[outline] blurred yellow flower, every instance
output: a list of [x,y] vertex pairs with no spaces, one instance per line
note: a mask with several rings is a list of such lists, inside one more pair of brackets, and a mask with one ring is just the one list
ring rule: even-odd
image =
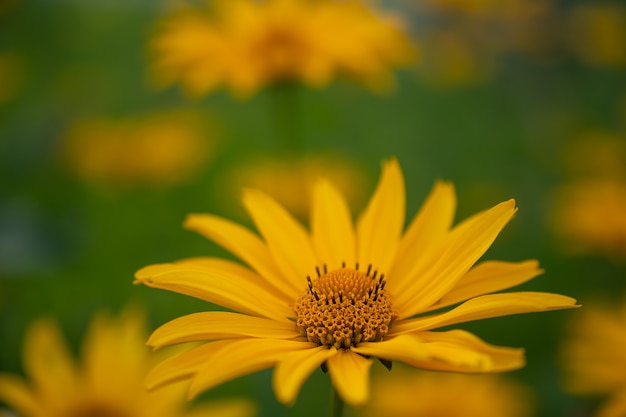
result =
[[582,181],[565,186],[556,192],[556,200],[553,213],[553,225],[556,235],[561,239],[564,249],[576,253],[591,254],[595,253],[604,255],[615,260],[626,260],[626,182],[611,180],[601,181]]
[[96,184],[119,186],[149,185],[166,186],[184,181],[200,169],[201,165],[208,160],[215,147],[214,138],[207,138],[205,134],[205,122],[200,114],[188,112],[156,112],[124,119],[93,118],[76,122],[68,131],[63,142],[63,158],[68,168],[81,178]]
[[602,67],[624,67],[626,63],[626,7],[620,2],[588,2],[576,5],[570,13],[568,20],[568,34],[569,46],[582,61],[590,65]]
[[[223,193],[227,190],[240,190],[244,188],[250,188],[257,189],[271,195],[286,209],[300,219],[308,217],[311,204],[310,188],[315,181],[323,177],[332,181],[344,194],[351,206],[361,206],[365,197],[364,169],[353,161],[338,156],[319,154],[306,154],[301,156],[276,157],[272,156],[257,156],[244,161],[227,172],[224,179],[219,182],[220,192]],[[240,197],[239,191],[232,193],[231,199],[225,199],[230,204]]]
[[262,237],[235,223],[210,214],[191,214],[184,224],[227,249],[249,266],[219,258],[196,258],[145,267],[137,272],[135,283],[187,294],[235,311],[200,312],[181,317],[158,328],[147,342],[155,347],[194,341],[207,342],[159,364],[147,378],[151,387],[190,378],[190,396],[237,377],[274,366],[273,387],[279,402],[293,404],[304,381],[319,366],[328,371],[334,390],[344,402],[354,405],[364,405],[369,397],[369,370],[375,357],[387,364],[394,359],[418,368],[463,372],[499,372],[524,366],[524,350],[490,345],[465,330],[433,330],[469,321],[514,314],[575,307],[575,300],[563,295],[534,292],[493,293],[525,282],[542,273],[536,261],[512,262],[486,261],[473,267],[517,210],[512,199],[475,215],[452,228],[456,202],[453,185],[439,181],[405,232],[405,199],[404,178],[397,160],[384,162],[382,175],[371,199],[355,225],[344,197],[327,180],[319,180],[313,185],[311,208],[311,231],[306,229],[272,198],[259,190],[244,190],[243,202]]
[[530,389],[512,379],[493,374],[472,375],[411,370],[402,368],[386,374],[378,373],[372,381],[372,399],[367,405],[359,409],[357,415],[361,417],[445,417],[532,417],[534,409],[532,393]]
[[30,380],[26,380],[20,376],[6,373],[0,373],[0,399],[22,417],[199,417],[203,416],[224,417],[249,417],[255,414],[255,407],[247,401],[232,399],[197,405],[189,408],[184,394],[185,384],[174,384],[158,391],[147,393],[144,380],[147,372],[157,359],[144,344],[147,333],[144,315],[138,310],[127,309],[117,318],[103,313],[94,317],[83,341],[80,363],[74,360],[55,322],[48,318],[42,318],[34,322],[27,331],[23,349],[24,369]]
[[416,15],[419,23],[414,30],[421,46],[420,72],[427,83],[445,87],[480,83],[490,79],[499,68],[501,59],[512,54],[518,54],[535,59],[548,57],[554,48],[555,1],[535,0],[401,0],[405,4],[415,10],[410,11]]
[[626,302],[622,301],[620,305],[614,306],[604,302],[597,302],[588,304],[577,314],[569,327],[569,335],[562,347],[562,361],[564,373],[564,386],[567,391],[578,395],[602,396],[608,398],[594,413],[594,417],[623,417],[626,413]]
[[556,236],[560,239],[563,249],[570,253],[603,255],[617,261],[626,259],[626,214],[624,210],[626,206],[626,140],[621,135],[598,131],[593,131],[584,134],[563,150],[566,173],[569,177],[566,183],[555,190],[553,197],[553,207],[551,215],[551,226]]
[[152,55],[152,74],[156,85],[167,86],[179,82],[191,96],[202,96],[224,86],[236,97],[246,98],[254,94],[266,85],[283,81],[297,80],[313,87],[325,87],[336,77],[345,76],[362,84],[375,91],[386,90],[393,85],[393,68],[411,65],[416,52],[398,20],[355,0],[341,1],[335,0],[218,0],[205,10],[189,8],[172,15],[161,22],[150,44]]
[[3,104],[11,100],[19,91],[22,86],[24,77],[24,64],[21,58],[17,54],[8,52],[2,52],[0,55],[0,104]]

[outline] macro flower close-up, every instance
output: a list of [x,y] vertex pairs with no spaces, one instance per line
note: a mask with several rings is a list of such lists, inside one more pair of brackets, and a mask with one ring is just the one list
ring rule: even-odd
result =
[[456,329],[435,331],[440,328],[493,317],[576,307],[576,301],[568,296],[539,292],[497,292],[526,282],[542,273],[537,261],[478,261],[517,211],[515,200],[504,201],[453,226],[456,204],[455,190],[450,182],[437,182],[423,205],[405,229],[405,191],[403,175],[396,158],[384,162],[381,176],[369,202],[354,224],[345,198],[328,182],[322,179],[313,186],[309,231],[269,196],[257,190],[244,190],[243,203],[260,235],[226,219],[208,214],[191,214],[184,226],[203,235],[238,257],[244,264],[221,258],[203,257],[147,266],[136,273],[135,283],[190,295],[233,311],[205,311],[182,316],[156,329],[147,343],[155,348],[187,342],[206,342],[158,364],[147,378],[151,389],[182,379],[190,379],[189,393],[192,397],[223,382],[273,366],[273,389],[279,402],[293,404],[303,383],[317,367],[327,371],[339,400],[351,405],[363,405],[369,398],[370,368],[376,358],[389,368],[394,360],[422,369],[471,373],[501,372],[520,368],[525,365],[524,349],[491,345],[466,330]]
[[179,82],[189,95],[201,97],[221,87],[228,89],[234,96],[244,98],[250,97],[267,85],[287,81],[298,81],[309,86],[319,88],[326,86],[337,77],[345,77],[376,91],[389,89],[393,84],[393,69],[411,65],[415,58],[415,47],[403,29],[399,18],[389,16],[359,1],[317,0],[271,0],[260,2],[249,0],[221,0],[203,8],[188,7],[172,13],[158,24],[150,44],[152,61],[151,74],[156,85],[165,87]]
[[56,321],[46,317],[39,318],[30,325],[25,336],[23,351],[23,363],[28,379],[16,374],[0,372],[0,400],[21,417],[198,417],[202,416],[225,417],[253,417],[257,409],[250,401],[241,399],[223,399],[216,401],[199,403],[193,406],[187,402],[184,394],[185,384],[174,384],[151,393],[145,391],[144,380],[146,373],[162,355],[153,355],[145,345],[145,338],[148,331],[143,313],[138,308],[128,308],[116,317],[106,313],[97,314],[92,320],[83,341],[80,361],[76,361],[72,356],[70,348],[63,337]]

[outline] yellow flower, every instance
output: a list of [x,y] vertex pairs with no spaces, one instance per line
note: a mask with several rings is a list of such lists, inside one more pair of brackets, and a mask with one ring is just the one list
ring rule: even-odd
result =
[[[239,190],[243,188],[254,188],[271,195],[284,207],[298,218],[303,219],[309,214],[310,200],[309,188],[317,178],[324,177],[332,181],[340,190],[345,191],[345,195],[348,202],[361,205],[364,200],[365,181],[363,179],[363,170],[361,166],[345,158],[331,155],[318,155],[308,154],[299,156],[285,157],[257,156],[231,169],[223,180],[219,181],[220,193],[225,193],[224,188]],[[232,193],[230,204],[240,195],[238,191]]]
[[68,168],[79,176],[95,184],[110,186],[148,185],[167,186],[184,181],[198,169],[208,158],[214,145],[211,141],[207,141],[203,134],[204,123],[199,114],[183,112],[156,112],[118,120],[102,118],[87,119],[76,122],[69,130],[63,141],[64,158]]
[[622,302],[620,306],[612,306],[606,303],[595,302],[590,304],[582,310],[571,323],[569,336],[562,348],[562,357],[564,373],[564,385],[567,391],[578,394],[610,397],[594,414],[595,417],[623,417],[626,413],[626,302]]
[[81,360],[78,364],[72,357],[55,322],[48,318],[42,318],[34,322],[27,331],[23,350],[24,366],[30,382],[17,375],[0,372],[0,399],[22,417],[197,417],[209,415],[216,417],[248,417],[254,415],[254,408],[249,402],[241,400],[227,400],[197,406],[187,410],[188,404],[184,395],[185,384],[175,384],[152,393],[146,392],[144,380],[147,372],[154,365],[156,357],[145,347],[146,326],[144,317],[138,310],[126,309],[118,319],[105,314],[97,315],[91,323],[83,343]]
[[622,68],[626,63],[626,6],[617,2],[595,2],[591,3],[582,3],[573,8],[568,19],[568,31],[567,35],[570,47],[577,56],[584,62],[590,65],[601,67],[615,67]]
[[[231,379],[275,365],[273,387],[279,401],[291,405],[305,379],[320,365],[327,369],[334,388],[344,401],[355,406],[367,401],[369,394],[369,369],[376,357],[386,364],[395,360],[420,368],[464,372],[499,372],[524,366],[524,350],[490,345],[464,330],[432,331],[438,328],[490,317],[574,307],[576,300],[560,295],[534,292],[492,293],[525,282],[541,273],[536,260],[517,263],[486,261],[472,268],[516,211],[513,199],[478,214],[452,228],[456,200],[451,183],[438,182],[422,208],[405,231],[405,195],[403,175],[395,158],[384,164],[382,175],[374,194],[354,226],[344,197],[327,181],[318,181],[313,188],[310,232],[300,225],[293,217],[269,196],[257,190],[246,190],[242,199],[261,236],[225,219],[207,214],[189,215],[185,226],[204,235],[240,258],[247,266],[227,260],[214,258],[196,258],[145,267],[136,273],[136,282],[193,296],[235,311],[198,312],[169,322],[155,331],[147,342],[154,347],[193,341],[208,342],[158,365],[147,379],[152,387],[181,379],[191,378],[190,396]],[[447,312],[439,309],[462,303]]]
[[454,417],[529,417],[533,415],[533,402],[532,393],[528,388],[513,380],[497,375],[468,375],[449,373],[440,373],[424,371],[410,371],[404,367],[387,374],[379,374],[373,379],[372,400],[356,413],[362,417],[433,417],[437,416]]
[[604,255],[615,260],[626,260],[626,214],[623,209],[626,205],[626,183],[618,180],[596,180],[594,181],[581,181],[563,187],[557,191],[552,223],[555,233],[562,242],[564,248],[567,252],[590,254],[595,253]]
[[398,23],[390,18],[358,1],[315,0],[218,0],[210,10],[188,9],[173,15],[161,22],[150,46],[153,56],[152,74],[157,85],[166,86],[179,82],[190,95],[201,96],[223,86],[239,97],[249,97],[266,85],[282,81],[298,80],[312,87],[323,87],[339,76],[347,76],[375,90],[385,90],[393,83],[392,68],[411,64],[415,51]]

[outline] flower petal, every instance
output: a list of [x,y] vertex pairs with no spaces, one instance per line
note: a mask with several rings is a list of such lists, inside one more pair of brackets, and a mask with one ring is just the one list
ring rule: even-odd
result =
[[300,285],[295,285],[293,281],[281,273],[273,261],[271,254],[265,243],[257,236],[247,229],[235,223],[219,217],[207,214],[196,214],[188,216],[185,222],[185,227],[199,233],[223,247],[243,261],[265,278],[268,285],[276,286],[293,299],[301,293],[302,289]]
[[204,365],[206,358],[211,356],[213,352],[218,351],[226,347],[235,342],[234,340],[221,340],[223,341],[210,342],[190,349],[162,361],[151,370],[146,379],[147,389],[152,390],[167,384],[178,381],[191,378]]
[[364,355],[389,360],[397,360],[409,363],[416,360],[424,360],[428,359],[429,352],[428,351],[419,337],[413,334],[402,334],[380,342],[369,342],[361,343],[357,346],[350,349],[355,352]]
[[313,202],[311,224],[313,243],[319,257],[330,270],[339,268],[343,262],[352,265],[356,262],[356,243],[352,220],[349,208],[343,196],[327,181],[320,181],[315,184],[313,191]]
[[525,365],[524,350],[518,348],[502,347],[488,344],[469,332],[461,330],[453,330],[445,332],[420,332],[419,335],[429,352],[430,359],[423,361],[406,362],[411,365],[422,369],[471,373],[478,372],[502,372],[521,368]]
[[57,326],[51,319],[39,319],[32,324],[27,332],[24,347],[24,364],[25,370],[44,403],[51,409],[61,409],[65,402],[74,398],[78,388],[75,365],[68,348]]
[[444,237],[452,225],[456,208],[456,198],[453,184],[448,182],[438,181],[414,218],[401,239],[392,269],[388,274],[395,278],[389,281],[389,288],[394,292],[401,292],[408,283],[405,278],[409,277],[416,262],[422,262],[429,259],[422,255],[432,247],[433,243]]
[[369,399],[369,387],[370,383],[369,370],[373,362],[350,350],[342,349],[327,360],[328,371],[333,385],[342,399],[347,403],[353,406],[363,405]]
[[389,334],[396,334],[434,329],[454,324],[483,319],[516,314],[545,311],[578,307],[575,299],[563,295],[538,292],[514,292],[512,293],[491,294],[474,298],[445,313],[399,321],[392,326]]
[[335,349],[329,349],[323,345],[316,348],[290,352],[284,354],[275,369],[273,376],[273,387],[277,398],[282,404],[292,405],[295,401],[302,384],[315,369],[332,356],[339,352]]
[[455,286],[458,281],[484,253],[493,242],[499,233],[516,212],[515,201],[511,199],[483,212],[473,216],[458,225],[443,239],[439,242],[438,249],[428,253],[429,260],[425,270],[419,263],[408,278],[410,282],[406,290],[399,293],[394,293],[394,304],[398,310],[400,318],[409,317],[425,310],[441,298]]
[[37,417],[44,417],[53,410],[46,409],[46,405],[42,403],[41,399],[35,397],[34,393],[27,385],[25,379],[6,373],[0,373],[0,401],[7,405],[19,415]]
[[174,262],[179,265],[191,265],[195,269],[206,270],[212,273],[216,268],[226,270],[233,274],[243,278],[256,285],[265,289],[270,293],[276,297],[277,301],[286,304],[293,302],[295,296],[288,291],[285,291],[285,286],[268,282],[268,280],[256,272],[240,264],[224,259],[208,257],[196,257],[192,258],[187,258]]
[[119,317],[113,317],[105,312],[98,312],[92,319],[81,346],[81,358],[82,368],[81,389],[92,393],[110,398],[116,398],[132,403],[136,397],[137,386],[141,386],[146,369],[149,350],[145,345],[146,333],[146,318],[142,311],[136,308],[126,307]]
[[314,272],[314,268],[318,263],[310,238],[307,232],[281,205],[261,191],[253,190],[245,190],[243,199],[244,204],[259,231],[264,237],[270,252],[283,275],[291,281],[292,286],[299,289],[298,294],[306,288],[306,277]]
[[357,224],[357,254],[360,265],[366,266],[371,264],[380,271],[384,273],[390,270],[404,226],[405,212],[405,192],[403,175],[396,159],[391,159],[384,164],[378,185],[365,210],[359,218]]
[[214,311],[189,314],[173,320],[157,328],[150,337],[147,344],[156,348],[177,343],[248,337],[272,339],[296,339],[299,335],[293,322],[287,321],[279,321],[229,312]]
[[237,311],[255,316],[262,316],[279,320],[287,320],[284,318],[295,314],[285,304],[279,301],[264,289],[241,276],[225,268],[202,268],[191,265],[168,263],[170,264],[157,264],[144,267],[135,274],[136,279],[135,283],[141,283],[151,287],[164,289],[199,298]]
[[301,350],[312,350],[317,346],[309,342],[300,342],[284,340],[256,339],[242,339],[233,341],[218,350],[214,350],[210,356],[205,356],[203,365],[193,377],[189,390],[189,396],[194,397],[200,392],[211,388],[229,380],[273,366],[281,360],[283,356],[289,352]]
[[521,284],[543,273],[537,261],[533,260],[516,263],[513,262],[487,261],[482,263],[471,269],[462,277],[454,288],[435,304],[431,306],[428,310],[433,310],[468,300],[474,297],[495,292]]

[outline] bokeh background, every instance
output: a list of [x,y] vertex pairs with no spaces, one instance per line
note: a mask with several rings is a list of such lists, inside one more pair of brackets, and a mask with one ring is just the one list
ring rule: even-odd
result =
[[[301,85],[269,86],[248,98],[237,98],[222,89],[192,99],[177,86],[156,89],[150,78],[150,41],[157,21],[175,5],[166,1],[0,0],[0,370],[21,373],[22,336],[30,321],[44,314],[57,318],[76,351],[93,312],[103,309],[118,311],[130,301],[147,308],[152,328],[180,315],[211,308],[199,300],[132,284],[134,272],[145,265],[194,256],[230,256],[215,245],[181,227],[187,213],[210,212],[250,225],[238,201],[241,187],[257,187],[268,191],[306,220],[307,182],[320,175],[330,176],[349,197],[355,214],[359,212],[374,187],[382,159],[398,157],[406,178],[408,214],[414,214],[436,179],[452,180],[459,196],[458,220],[513,196],[520,210],[485,257],[513,261],[538,259],[547,272],[521,288],[571,295],[582,303],[599,297],[620,301],[626,282],[626,187],[626,5],[623,1],[490,0],[389,0],[373,6],[402,20],[418,54],[414,65],[396,71],[396,88],[381,95],[341,78],[321,90]],[[579,311],[561,311],[493,319],[461,326],[493,344],[526,347],[528,366],[509,375],[532,388],[536,399],[536,416],[587,416],[595,409],[596,401],[563,392],[559,350],[569,323]],[[262,416],[319,416],[327,413],[330,385],[327,377],[318,370],[305,385],[295,406],[287,409],[274,400],[268,370],[225,384],[202,396],[208,398],[229,394],[246,395],[259,402]]]

